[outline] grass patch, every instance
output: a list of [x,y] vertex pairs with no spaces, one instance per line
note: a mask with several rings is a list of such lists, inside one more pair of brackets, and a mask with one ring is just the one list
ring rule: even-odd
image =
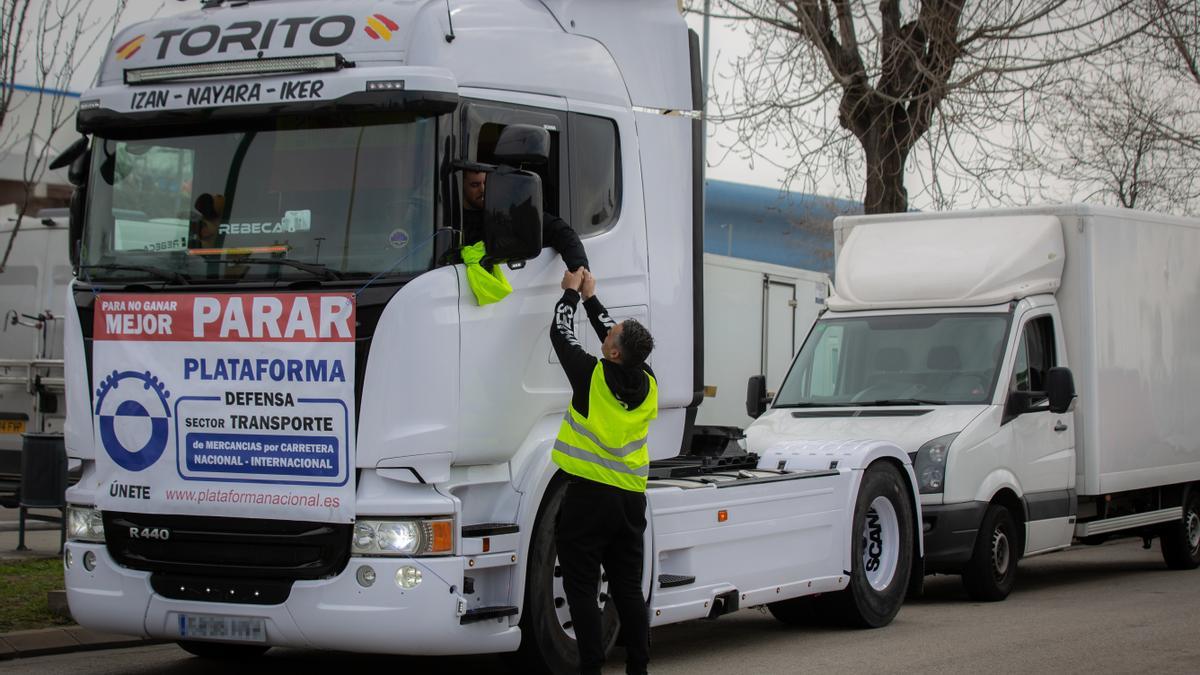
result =
[[0,561],[0,633],[19,630],[42,628],[60,625],[70,625],[70,621],[51,615],[47,603],[47,591],[64,589],[64,577],[61,559],[49,559]]

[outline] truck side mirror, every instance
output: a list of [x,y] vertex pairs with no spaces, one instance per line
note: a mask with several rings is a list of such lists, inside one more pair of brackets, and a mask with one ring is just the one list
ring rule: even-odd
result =
[[749,378],[747,387],[746,410],[747,414],[752,418],[756,418],[762,415],[765,411],[770,400],[767,395],[765,375],[756,375]]
[[84,222],[87,190],[86,186],[77,186],[72,193],[69,206],[68,231],[69,259],[72,267],[78,268],[80,261],[80,253],[82,234]]
[[[520,166],[524,164],[541,165],[548,164],[552,138],[547,130],[538,126],[522,124],[513,124],[505,127],[500,134],[493,152],[493,159],[496,163],[513,166]],[[488,190],[492,189],[489,183]]]
[[501,167],[488,175],[484,201],[484,242],[488,264],[520,262],[538,257],[542,248],[542,189],[540,177],[536,174],[507,167]]
[[1073,410],[1076,398],[1076,391],[1071,370],[1065,367],[1054,367],[1047,372],[1046,383],[1046,393],[1049,403],[1049,411],[1055,414],[1061,414]]

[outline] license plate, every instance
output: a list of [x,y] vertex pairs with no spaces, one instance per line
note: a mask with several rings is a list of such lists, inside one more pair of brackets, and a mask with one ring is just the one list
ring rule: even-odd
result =
[[249,642],[266,642],[265,621],[261,618],[216,616],[212,615],[180,614],[179,619],[179,629],[180,637],[187,638]]
[[0,420],[0,433],[13,434],[20,434],[25,432],[26,426],[26,422],[23,420]]

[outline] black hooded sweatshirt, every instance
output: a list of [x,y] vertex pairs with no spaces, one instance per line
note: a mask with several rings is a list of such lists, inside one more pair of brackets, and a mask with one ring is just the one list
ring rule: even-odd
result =
[[[567,289],[557,304],[550,332],[552,344],[573,390],[572,405],[585,418],[589,413],[589,399],[590,381],[597,359],[583,349],[573,330],[576,307],[581,295],[576,290]],[[600,359],[604,369],[605,380],[615,397],[629,410],[636,408],[644,402],[649,392],[649,379],[646,375],[654,375],[648,364],[632,367],[615,363],[606,359]],[[595,295],[583,303],[589,319],[601,342],[606,338],[611,327],[616,325]]]

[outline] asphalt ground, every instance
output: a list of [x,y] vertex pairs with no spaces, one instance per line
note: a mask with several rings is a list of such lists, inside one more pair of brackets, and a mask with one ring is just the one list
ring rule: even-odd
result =
[[[1041,673],[1191,673],[1200,672],[1200,571],[1166,571],[1157,544],[1147,552],[1137,540],[1123,540],[1096,547],[1085,547],[1022,561],[1016,592],[1003,603],[973,603],[966,598],[957,577],[930,577],[923,598],[907,603],[891,626],[869,631],[781,625],[762,610],[749,608],[715,621],[696,621],[657,629],[653,632],[651,672],[659,674],[852,673]],[[172,644],[19,659],[0,664],[3,673],[46,675],[56,673],[123,674],[293,671],[298,672],[371,672],[400,669],[408,675],[468,672],[503,673],[506,667],[498,657],[419,658],[280,649],[271,651],[261,662],[218,665],[191,657]],[[624,672],[616,652],[605,673]]]

